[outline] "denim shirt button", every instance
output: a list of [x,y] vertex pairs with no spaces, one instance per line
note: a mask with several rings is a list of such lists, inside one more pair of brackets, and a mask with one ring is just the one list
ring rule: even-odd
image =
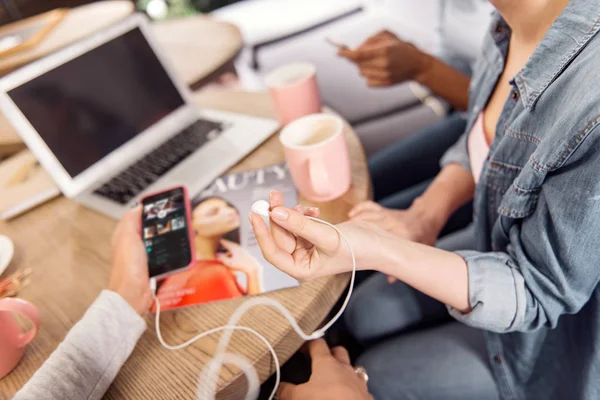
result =
[[500,364],[502,363],[502,360],[500,356],[499,355],[495,355],[493,359],[495,363]]
[[497,23],[494,28],[494,31],[497,33],[502,33],[504,30],[504,28],[502,24],[498,23]]
[[515,90],[512,93],[512,99],[515,101],[519,99],[519,92]]

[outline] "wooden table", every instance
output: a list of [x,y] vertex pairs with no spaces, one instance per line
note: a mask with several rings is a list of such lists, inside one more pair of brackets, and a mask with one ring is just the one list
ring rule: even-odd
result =
[[[8,271],[29,267],[33,269],[32,284],[22,291],[21,296],[40,307],[42,324],[39,334],[30,345],[22,362],[13,372],[0,381],[0,394],[7,393],[9,398],[25,383],[56,347],[107,283],[109,272],[110,237],[116,222],[64,198],[60,198],[8,223],[0,222],[0,233],[10,236],[16,242],[16,257]],[[219,335],[201,340],[187,349],[176,352],[163,349],[156,339],[151,317],[147,317],[149,327],[106,395],[105,399],[194,399],[199,374],[215,350]],[[348,281],[348,275],[343,275],[307,283],[298,288],[284,290],[266,295],[278,300],[291,311],[305,331],[312,332],[328,313],[343,291]],[[168,343],[179,343],[192,337],[195,333],[223,325],[243,299],[186,308],[163,314],[161,318],[163,334]],[[356,134],[347,126],[346,131],[352,162],[352,188],[341,199],[320,205],[323,218],[336,223],[345,220],[348,210],[357,203],[370,197],[370,181],[365,156]],[[279,313],[263,307],[251,310],[241,322],[259,331],[273,344],[282,364],[301,346],[301,341]],[[264,93],[235,92],[197,93],[197,101],[201,105],[273,118],[274,112],[269,97]],[[234,334],[229,349],[251,361],[256,367],[262,382],[274,372],[274,365],[269,352],[257,338],[243,332]],[[237,171],[261,167],[283,161],[283,153],[275,135],[231,170]],[[221,398],[238,400],[245,389],[245,378],[232,368],[224,368],[221,373]]]
[[[193,89],[198,88],[211,79],[219,75],[222,71],[232,69],[232,63],[243,44],[241,32],[236,26],[201,15],[153,23],[154,35],[179,77]],[[0,76],[90,35],[129,16],[134,10],[133,3],[129,1],[102,1],[71,9],[63,19],[44,39],[39,45],[30,50],[0,58]],[[10,154],[23,147],[19,137],[3,116],[0,115],[0,155]]]

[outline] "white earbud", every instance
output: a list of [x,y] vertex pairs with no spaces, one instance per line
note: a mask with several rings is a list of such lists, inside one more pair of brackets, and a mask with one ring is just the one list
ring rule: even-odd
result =
[[251,209],[252,212],[260,215],[264,217],[269,217],[269,210],[270,206],[268,202],[264,200],[258,200],[252,204]]

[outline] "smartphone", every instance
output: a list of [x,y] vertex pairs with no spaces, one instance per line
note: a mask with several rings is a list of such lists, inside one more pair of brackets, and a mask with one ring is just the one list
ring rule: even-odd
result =
[[148,257],[149,277],[154,278],[160,278],[188,268],[194,260],[194,248],[192,244],[193,232],[191,224],[191,207],[187,189],[181,186],[148,195],[141,200],[143,209],[142,220],[142,237]]

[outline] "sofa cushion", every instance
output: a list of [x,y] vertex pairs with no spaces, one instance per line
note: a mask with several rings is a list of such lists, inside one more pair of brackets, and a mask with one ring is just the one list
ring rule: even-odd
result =
[[359,0],[248,0],[221,8],[212,13],[215,18],[235,24],[241,29],[246,44],[252,46],[295,34],[361,9],[363,1]]

